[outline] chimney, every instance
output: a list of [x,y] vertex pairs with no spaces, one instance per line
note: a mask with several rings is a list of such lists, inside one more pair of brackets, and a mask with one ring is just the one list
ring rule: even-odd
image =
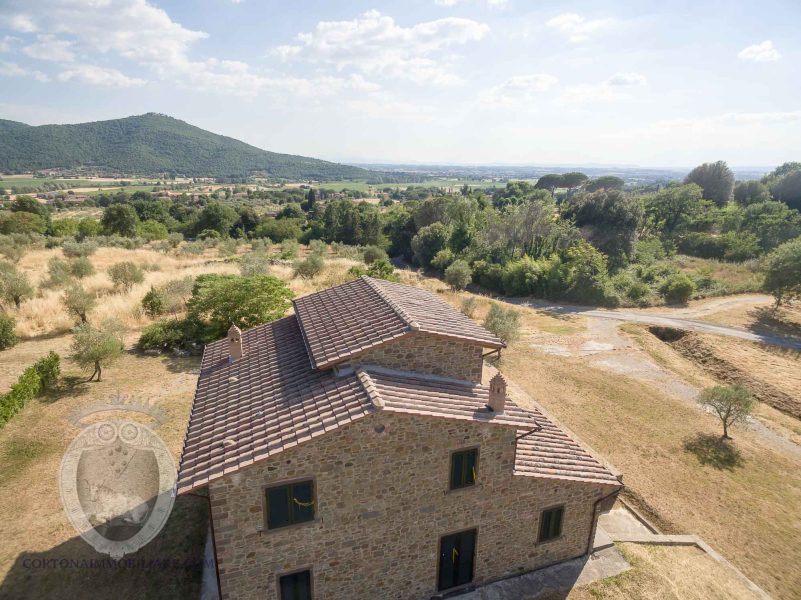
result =
[[229,351],[229,362],[233,362],[241,358],[243,355],[242,332],[237,326],[232,324],[227,334]]
[[504,412],[506,396],[506,389],[507,385],[505,379],[499,372],[489,381],[489,397],[488,406],[491,411],[500,414]]

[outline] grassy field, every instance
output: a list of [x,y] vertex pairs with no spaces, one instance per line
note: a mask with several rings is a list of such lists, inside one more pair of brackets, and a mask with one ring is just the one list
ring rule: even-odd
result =
[[[595,368],[577,358],[556,357],[535,351],[524,338],[506,350],[498,367],[588,444],[624,472],[628,495],[667,533],[697,533],[776,598],[801,598],[801,573],[797,568],[801,543],[801,463],[766,447],[754,432],[736,429],[733,454],[722,462],[703,442],[718,434],[719,423],[690,404],[641,381]],[[132,250],[101,248],[91,258],[98,272],[84,282],[103,298],[89,320],[115,316],[128,327],[126,355],[105,371],[103,383],[80,383],[81,373],[67,360],[63,361],[64,383],[50,396],[31,402],[0,431],[0,503],[5,510],[0,529],[0,597],[98,597],[112,586],[123,597],[182,597],[198,595],[198,566],[158,571],[137,570],[96,573],[73,569],[30,570],[25,559],[90,556],[94,553],[76,536],[60,505],[56,476],[63,452],[77,431],[66,418],[75,410],[105,401],[118,390],[152,402],[169,417],[158,431],[177,458],[196,380],[198,359],[143,355],[133,352],[133,343],[149,320],[138,307],[149,286],[194,273],[238,271],[236,263],[222,259],[213,247],[200,256],[167,255],[146,249]],[[623,550],[635,569],[618,577],[570,593],[567,598],[740,598],[742,591],[704,555],[691,548],[656,548],[626,545]],[[25,367],[52,349],[65,356],[69,353],[71,320],[62,310],[59,290],[46,289],[24,304],[17,315],[19,332],[26,339],[0,359],[0,389],[6,389]],[[205,505],[201,499],[182,498],[159,539],[141,550],[141,558],[197,559],[205,533]],[[291,265],[274,265],[272,273],[288,281],[297,296],[345,281],[352,261],[329,256],[325,273],[312,280],[293,279]],[[582,335],[587,323],[581,316],[554,316],[524,308],[524,328],[566,337]],[[709,376],[639,327],[638,333],[665,367],[700,386],[711,383]],[[146,267],[146,280],[125,294],[115,293],[104,270],[121,260],[132,260]],[[56,250],[37,250],[24,256],[19,265],[38,284],[49,259],[61,253]],[[432,289],[457,306],[465,294],[448,293],[441,282],[404,271],[403,281]],[[801,430],[801,422],[760,408],[759,416],[779,427]],[[489,303],[483,298],[476,318],[480,320]]]
[[465,184],[475,189],[482,189],[495,186],[502,187],[506,184],[498,182],[475,180],[431,179],[423,182],[415,183],[405,183],[367,184],[366,181],[338,181],[317,183],[312,187],[337,191],[344,189],[364,192],[382,190],[385,188],[396,188],[404,189],[408,187],[427,187],[460,188]]
[[743,263],[726,262],[713,259],[706,259],[677,254],[671,261],[679,270],[693,277],[710,277],[719,282],[718,286],[711,290],[701,290],[705,296],[734,294],[749,292],[756,292],[761,290],[764,276],[758,269],[755,261],[747,261]]

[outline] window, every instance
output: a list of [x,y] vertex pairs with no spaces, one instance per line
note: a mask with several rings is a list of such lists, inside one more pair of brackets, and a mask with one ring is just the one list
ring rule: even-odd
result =
[[311,573],[308,569],[300,572],[279,576],[280,600],[312,600],[311,587]]
[[315,516],[313,485],[313,481],[303,481],[269,488],[266,490],[267,508],[267,529],[274,529],[294,524],[313,520]]
[[477,477],[477,465],[478,449],[470,449],[456,452],[451,455],[451,466],[450,489],[458,489],[474,485]]
[[564,507],[558,507],[543,511],[541,517],[539,536],[537,541],[543,542],[557,538],[561,535],[562,521],[563,517]]
[[462,532],[442,537],[440,543],[438,589],[443,590],[470,583],[473,579],[476,536],[476,529]]

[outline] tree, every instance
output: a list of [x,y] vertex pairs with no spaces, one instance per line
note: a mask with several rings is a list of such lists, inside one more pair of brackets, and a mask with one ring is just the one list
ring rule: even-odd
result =
[[139,217],[135,209],[130,205],[117,203],[119,204],[113,204],[105,208],[101,223],[103,228],[107,234],[115,234],[126,237],[135,237],[137,234],[137,228],[140,222]]
[[95,271],[93,264],[87,257],[80,257],[73,260],[70,264],[70,271],[72,275],[80,279],[93,275]]
[[709,201],[703,199],[703,190],[696,183],[679,186],[672,186],[644,198],[644,209],[646,221],[658,235],[668,239],[680,235],[690,229],[698,218],[711,209],[712,205]]
[[65,292],[63,303],[68,313],[72,314],[79,318],[81,323],[88,323],[87,315],[94,307],[96,303],[96,298],[79,285],[75,285],[68,288]]
[[166,239],[168,235],[168,228],[162,223],[153,219],[149,219],[140,223],[137,229],[137,233],[147,241],[162,240]]
[[778,247],[765,258],[765,279],[763,287],[767,292],[772,294],[776,301],[776,308],[784,301],[795,298],[801,298],[801,237],[786,242]]
[[365,264],[369,265],[378,260],[384,259],[388,259],[387,253],[381,248],[377,246],[369,246],[364,250],[363,259]]
[[97,375],[97,382],[101,381],[102,369],[108,366],[118,359],[124,353],[124,344],[122,338],[123,329],[120,323],[115,321],[105,321],[101,328],[96,328],[87,323],[83,323],[75,328],[70,358],[81,368],[85,370],[92,369],[92,373],[87,381],[92,381]]
[[387,259],[379,259],[372,263],[367,270],[367,275],[374,278],[397,282],[400,279],[391,262]]
[[0,213],[0,234],[28,234],[32,233],[43,234],[47,229],[47,224],[39,215],[29,212],[14,212],[4,211]]
[[771,200],[770,192],[764,184],[755,180],[736,183],[734,190],[734,199],[738,204],[742,206],[769,201]]
[[749,232],[754,234],[759,240],[760,245],[764,251],[768,252],[785,242],[801,235],[801,214],[778,201],[769,201],[746,206],[743,210],[741,232]]
[[313,213],[317,199],[316,198],[315,190],[312,188],[310,188],[307,195],[306,209],[309,213]]
[[457,259],[446,268],[444,274],[446,282],[452,290],[456,291],[464,289],[472,280],[472,272],[470,266],[465,260]]
[[301,219],[305,218],[305,214],[299,203],[288,203],[277,213],[276,218],[279,219],[289,218],[292,219]]
[[18,270],[13,266],[6,263],[0,263],[0,298],[5,302],[13,302],[16,308],[19,309],[23,301],[28,298],[32,297],[34,291],[26,275]]
[[511,307],[507,309],[494,302],[490,306],[484,321],[483,326],[503,341],[507,343],[515,341],[519,337],[520,331],[520,313]]
[[538,189],[542,189],[550,191],[553,194],[556,188],[564,187],[562,175],[556,174],[547,174],[540,177],[534,186]]
[[439,221],[421,228],[411,241],[411,246],[414,256],[418,263],[425,267],[430,266],[432,260],[440,250],[444,249],[448,243],[450,232],[448,228]]
[[720,418],[723,425],[723,439],[731,439],[728,433],[729,427],[739,423],[745,423],[755,404],[755,400],[748,389],[740,385],[706,387],[699,396],[697,401],[704,407],[711,410]]
[[144,278],[144,274],[141,268],[136,264],[130,261],[125,261],[115,264],[110,267],[107,272],[115,287],[120,288],[127,292],[130,291],[134,284],[143,282]]
[[258,225],[253,233],[256,238],[268,238],[276,242],[292,239],[296,240],[301,237],[302,232],[299,220],[289,219],[267,219]]
[[588,181],[585,186],[585,190],[589,192],[593,192],[601,190],[622,190],[626,182],[622,178],[615,176],[602,176],[595,179]]
[[187,304],[188,317],[204,323],[212,340],[223,337],[232,323],[244,329],[269,322],[284,316],[289,307],[293,294],[286,284],[276,277],[265,275],[246,277],[231,275],[208,274],[199,276],[196,281],[192,296]]
[[225,237],[229,235],[230,231],[239,218],[238,214],[232,207],[215,202],[212,202],[202,209],[199,215],[198,220],[194,228],[195,232],[200,232],[206,230],[213,230],[218,232],[221,236]]
[[311,255],[296,264],[294,268],[294,274],[304,279],[311,279],[323,272],[325,266],[323,258],[318,255]]
[[784,175],[772,185],[771,190],[776,199],[783,202],[792,208],[801,211],[801,166],[799,168]]
[[569,172],[561,175],[561,185],[571,191],[584,185],[584,183],[588,181],[588,176],[580,172]]
[[702,187],[704,199],[710,200],[722,207],[730,201],[732,194],[735,180],[733,172],[729,169],[725,161],[719,161],[712,163],[705,163],[693,169],[685,178],[684,184],[694,183]]

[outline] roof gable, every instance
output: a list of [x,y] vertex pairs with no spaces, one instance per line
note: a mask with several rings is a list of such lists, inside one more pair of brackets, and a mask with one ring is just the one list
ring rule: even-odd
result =
[[359,279],[296,299],[294,305],[312,364],[316,368],[326,368],[345,361],[365,351],[416,331],[472,343],[483,347],[498,348],[504,347],[504,342],[427,290],[363,276]]

